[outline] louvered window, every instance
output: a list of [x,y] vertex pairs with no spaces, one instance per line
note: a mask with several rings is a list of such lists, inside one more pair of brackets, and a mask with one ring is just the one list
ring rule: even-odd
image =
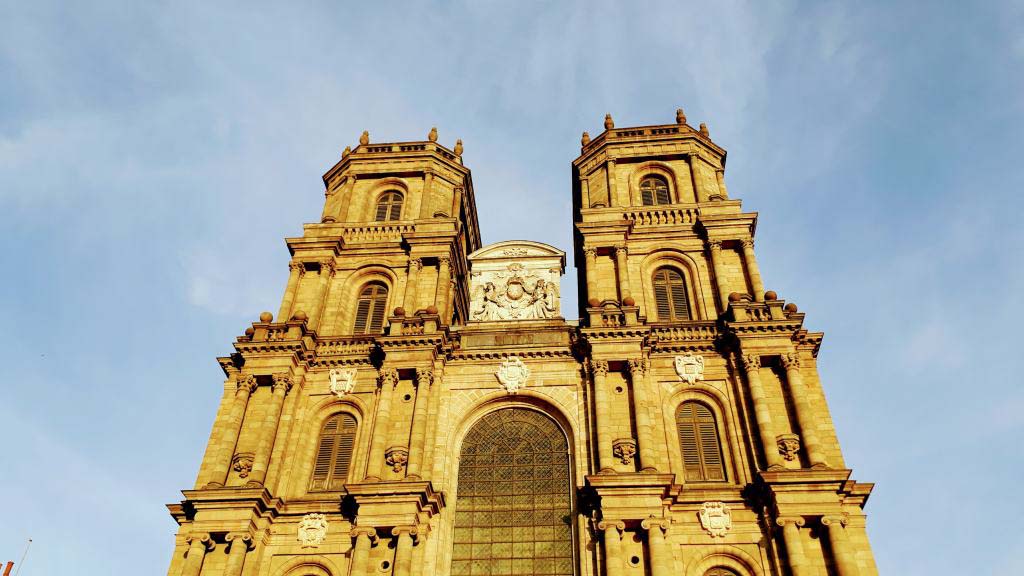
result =
[[688,400],[681,405],[676,416],[677,426],[685,473],[686,481],[725,481],[723,457],[714,414],[705,404]]
[[645,206],[671,204],[667,182],[663,178],[656,176],[646,176],[641,182],[640,188],[641,192],[642,202]]
[[386,221],[399,220],[401,215],[401,211],[404,198],[400,192],[394,191],[388,191],[381,196],[377,203],[375,217],[375,221]]
[[358,334],[374,334],[382,332],[388,293],[387,287],[379,283],[371,283],[364,287],[359,296],[357,304],[354,332]]
[[686,288],[683,276],[676,270],[669,268],[662,268],[655,272],[653,280],[658,319],[662,321],[687,320],[691,318]]
[[349,467],[352,459],[356,430],[356,421],[354,417],[348,414],[338,414],[329,418],[325,423],[321,431],[310,489],[312,491],[329,491],[340,490],[347,481]]
[[552,419],[537,411],[521,408],[504,408],[483,416],[467,433],[460,452],[451,576],[495,575],[514,576],[571,576],[575,573],[572,529],[575,519],[572,509],[569,450],[566,437]]

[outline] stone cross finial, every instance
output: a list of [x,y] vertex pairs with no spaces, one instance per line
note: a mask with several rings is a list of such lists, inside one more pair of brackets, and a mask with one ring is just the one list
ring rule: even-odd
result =
[[369,144],[369,132],[364,130],[361,135],[359,139],[359,143],[362,145],[366,145]]
[[614,122],[612,118],[611,114],[606,114],[604,121],[604,127],[607,131],[614,128]]

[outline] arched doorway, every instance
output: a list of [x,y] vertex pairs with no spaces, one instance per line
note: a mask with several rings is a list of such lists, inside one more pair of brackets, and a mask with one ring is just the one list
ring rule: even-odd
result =
[[551,418],[535,410],[517,407],[500,409],[481,418],[468,432],[461,448],[455,518],[452,576],[473,576],[482,574],[571,576],[573,572],[573,538],[572,534],[570,461],[566,436]]

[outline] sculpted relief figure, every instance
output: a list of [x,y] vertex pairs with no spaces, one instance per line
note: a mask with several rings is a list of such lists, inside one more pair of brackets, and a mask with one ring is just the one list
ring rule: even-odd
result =
[[474,295],[471,308],[471,319],[481,321],[542,319],[559,317],[559,305],[557,288],[554,284],[529,272],[519,263],[508,264],[507,271],[491,274],[492,280],[484,282]]

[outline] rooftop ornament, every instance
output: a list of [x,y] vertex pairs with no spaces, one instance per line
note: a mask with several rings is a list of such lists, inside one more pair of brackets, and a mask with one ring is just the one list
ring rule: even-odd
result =
[[614,122],[612,118],[611,114],[606,114],[604,121],[604,127],[607,131],[614,128]]
[[705,137],[709,137],[709,132],[707,127],[705,123],[701,123],[699,127],[699,131],[701,135]]
[[686,123],[686,116],[682,108],[678,108],[676,111],[676,123],[681,125]]
[[590,136],[588,132],[584,131],[582,134],[581,142],[581,146],[585,146],[589,144],[591,140]]
[[432,127],[428,135],[428,140],[431,142],[436,142],[438,138],[438,134],[437,129],[436,127]]
[[359,143],[362,145],[366,145],[369,144],[369,132],[364,130],[361,135],[359,139]]

